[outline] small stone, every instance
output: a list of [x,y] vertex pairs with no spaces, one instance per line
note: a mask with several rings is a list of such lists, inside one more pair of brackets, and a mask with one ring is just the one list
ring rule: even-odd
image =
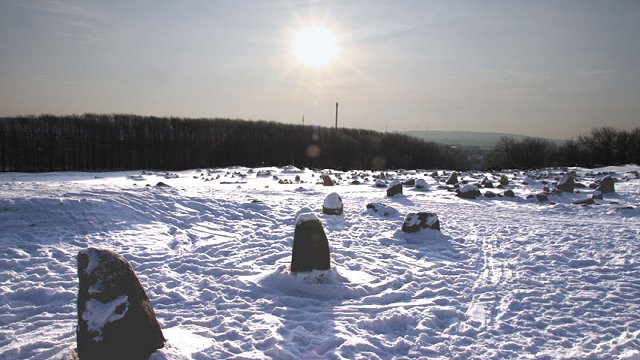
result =
[[334,186],[334,182],[330,176],[325,174],[324,173],[321,177],[324,186]]
[[573,176],[569,175],[564,175],[558,182],[556,186],[558,190],[563,191],[561,192],[573,193],[575,185],[574,179]]
[[492,198],[496,197],[496,194],[490,191],[486,191],[484,194],[484,196],[488,198]]
[[546,194],[542,193],[539,193],[535,195],[535,196],[537,200],[542,202],[547,201],[548,201],[548,196]]
[[481,194],[477,185],[469,184],[462,186],[459,190],[456,195],[457,196],[464,199],[474,199],[481,195]]
[[595,204],[595,201],[591,198],[586,198],[584,199],[578,200],[573,202],[573,204],[580,205],[591,205]]
[[425,190],[428,189],[428,185],[426,181],[423,179],[417,179],[415,182],[415,189],[421,190]]
[[391,207],[380,203],[370,203],[366,205],[367,211],[371,214],[373,214],[385,216],[389,216],[398,214],[398,211]]
[[504,196],[507,197],[514,198],[515,196],[515,194],[512,189],[511,191],[510,189],[505,191],[504,192]]

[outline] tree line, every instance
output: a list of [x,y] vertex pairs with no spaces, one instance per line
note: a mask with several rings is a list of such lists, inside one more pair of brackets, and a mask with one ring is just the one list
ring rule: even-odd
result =
[[467,155],[454,148],[394,133],[390,134],[366,130],[282,124],[273,122],[224,119],[193,119],[141,116],[125,114],[84,114],[63,116],[45,115],[0,118],[0,171],[40,172],[45,171],[145,169],[177,170],[195,168],[241,166],[249,167],[294,165],[299,167],[349,169],[406,168],[447,168],[462,169],[468,166]]
[[594,128],[587,134],[582,135],[577,138],[561,142],[554,142],[549,140],[529,137],[518,140],[507,137],[500,138],[488,156],[487,165],[492,168],[529,168],[559,166],[578,166],[589,167],[603,165],[616,165],[632,163],[640,164],[640,128],[635,128],[630,131],[619,130],[609,127]]

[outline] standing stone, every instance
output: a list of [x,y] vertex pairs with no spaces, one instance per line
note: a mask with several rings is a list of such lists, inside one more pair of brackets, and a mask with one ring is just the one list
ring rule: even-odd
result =
[[499,181],[500,185],[505,186],[509,184],[509,181],[506,175],[501,175]]
[[449,185],[453,185],[458,184],[458,173],[454,171],[455,172],[452,172],[446,181],[446,184]]
[[483,186],[485,188],[494,188],[494,186],[492,182],[486,177],[484,177],[481,182],[481,186]]
[[291,267],[291,272],[302,272],[314,270],[328,270],[330,267],[330,258],[328,240],[319,219],[312,213],[302,213],[297,217],[293,244]]
[[574,179],[573,176],[569,175],[564,175],[558,182],[556,186],[558,190],[563,191],[561,192],[573,193],[575,185]]
[[334,183],[332,179],[329,175],[323,174],[321,177],[324,186],[334,186]]
[[76,329],[77,341],[77,355],[80,360],[97,360],[118,359],[145,360],[158,349],[163,347],[165,340],[148,297],[133,270],[126,260],[112,251],[92,248],[78,252],[77,259],[79,282],[77,309],[78,324]]
[[422,212],[417,213],[408,213],[405,217],[402,228],[402,232],[411,233],[417,232],[422,229],[428,229],[440,230],[440,224],[437,215],[434,213]]
[[323,203],[323,213],[329,215],[341,215],[343,212],[343,203],[341,197],[335,192],[328,195],[325,199]]
[[394,180],[388,187],[386,191],[387,195],[387,197],[392,197],[395,195],[399,194],[403,194],[403,190],[402,183],[398,180]]
[[613,178],[609,175],[608,175],[603,178],[602,178],[600,182],[596,188],[596,190],[601,192],[602,194],[615,192],[614,186],[614,182]]

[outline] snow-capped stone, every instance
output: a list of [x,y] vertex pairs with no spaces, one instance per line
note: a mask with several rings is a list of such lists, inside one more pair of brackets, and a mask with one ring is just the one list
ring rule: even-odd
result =
[[325,199],[323,203],[323,213],[329,215],[341,215],[343,212],[343,203],[341,197],[335,192],[328,195]]
[[602,194],[615,192],[614,185],[614,181],[613,179],[609,174],[601,179],[597,187],[596,186],[596,190],[601,192]]
[[458,184],[458,174],[455,170],[454,172],[452,172],[446,181],[446,184],[449,185],[453,185]]
[[556,186],[558,190],[563,191],[561,192],[573,193],[575,186],[575,184],[573,176],[569,174],[566,174],[559,180]]
[[415,189],[422,190],[427,190],[429,187],[427,183],[424,179],[416,179],[415,184]]
[[373,214],[377,215],[388,216],[398,214],[397,210],[391,207],[381,203],[370,203],[366,205],[366,207],[368,212],[373,215]]
[[387,183],[383,180],[382,179],[378,179],[375,181],[375,185],[376,187],[380,187],[382,188],[387,187]]
[[416,213],[408,213],[405,217],[402,228],[402,232],[411,233],[416,232],[422,229],[429,229],[440,230],[440,225],[438,217],[435,213],[423,212]]
[[402,184],[399,180],[395,180],[391,182],[387,188],[386,192],[388,197],[390,197],[394,196],[398,194],[403,194],[403,189]]
[[294,235],[291,264],[291,272],[301,272],[315,270],[326,270],[330,268],[330,258],[328,240],[319,219],[313,213],[304,213],[299,215],[296,224]]
[[466,184],[460,188],[456,195],[459,197],[466,199],[474,199],[481,195],[481,194],[477,185],[471,184]]
[[108,250],[89,248],[78,253],[77,260],[79,284],[77,307],[78,319],[77,334],[77,354],[80,359],[146,359],[156,350],[163,347],[165,340],[148,297],[133,270],[127,261],[116,253]]
[[304,208],[297,214],[296,219],[296,226],[305,222],[318,221],[319,221],[318,217],[307,208]]

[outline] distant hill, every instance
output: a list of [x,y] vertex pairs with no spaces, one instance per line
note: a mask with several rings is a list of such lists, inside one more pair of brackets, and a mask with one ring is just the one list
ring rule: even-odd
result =
[[[506,133],[479,132],[461,131],[433,131],[416,130],[412,131],[402,131],[400,133],[418,138],[423,140],[455,146],[471,147],[475,147],[488,149],[493,147],[498,140],[502,137],[509,137],[518,140],[528,137],[523,135]],[[546,139],[554,142],[560,140]]]

